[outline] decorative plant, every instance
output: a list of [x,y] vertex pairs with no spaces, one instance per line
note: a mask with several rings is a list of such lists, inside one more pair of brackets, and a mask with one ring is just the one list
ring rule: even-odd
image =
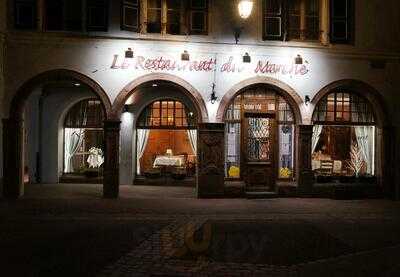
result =
[[351,145],[350,152],[350,161],[347,162],[348,166],[353,170],[356,177],[358,178],[361,170],[364,164],[364,161],[362,157],[362,151],[358,144],[354,143]]
[[291,170],[287,167],[283,167],[285,168],[280,168],[280,177],[283,178],[290,178],[291,174],[292,174]]
[[93,147],[89,149],[89,156],[87,160],[87,161],[89,164],[89,168],[99,168],[104,162],[103,153],[101,149],[94,147]]

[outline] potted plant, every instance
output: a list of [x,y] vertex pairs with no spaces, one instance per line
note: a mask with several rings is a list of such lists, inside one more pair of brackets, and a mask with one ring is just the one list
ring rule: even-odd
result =
[[351,145],[350,152],[350,159],[347,163],[350,169],[354,172],[354,176],[357,181],[358,181],[360,174],[362,168],[364,164],[364,161],[362,155],[362,151],[358,144],[354,143]]

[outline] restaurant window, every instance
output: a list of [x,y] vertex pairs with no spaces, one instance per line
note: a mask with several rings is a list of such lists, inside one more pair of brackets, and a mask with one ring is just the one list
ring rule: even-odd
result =
[[[246,140],[247,134],[252,130],[256,133],[256,137],[260,137],[262,131],[260,128],[265,122],[265,118],[257,117],[245,124],[246,119],[245,116],[249,111],[256,112],[253,114],[274,114],[271,120],[274,122],[268,132],[272,133],[278,143],[274,143],[275,139],[268,147],[269,149],[278,155],[277,160],[276,170],[278,178],[284,180],[291,180],[294,176],[294,117],[292,109],[289,104],[284,98],[268,88],[260,87],[261,88],[249,89],[236,97],[228,107],[225,116],[225,177],[234,179],[241,177],[246,158],[240,155],[247,152],[246,146],[241,143]],[[258,150],[250,152],[255,153],[259,156],[264,156],[258,142],[252,148],[258,148]]]
[[88,171],[101,173],[104,160],[103,152],[104,148],[103,133],[104,110],[100,101],[96,99],[90,99],[86,100],[83,100],[74,105],[68,112],[65,118],[64,125],[64,174],[84,174]]
[[313,116],[312,157],[312,167],[318,179],[329,179],[350,177],[369,176],[375,176],[375,164],[376,124],[372,107],[368,100],[356,93],[345,91],[338,91],[329,94],[320,100],[315,109]]
[[19,29],[23,29],[30,30],[36,29],[37,25],[37,18],[36,20],[37,11],[36,13],[37,7],[37,1],[35,0],[16,0],[15,3],[15,11],[14,18],[15,28]]
[[263,0],[263,12],[264,16],[263,23],[263,38],[266,40],[319,40],[320,30],[320,0]]
[[330,41],[333,43],[351,43],[353,39],[354,25],[354,0],[331,0],[330,13]]
[[165,174],[182,179],[193,177],[196,169],[197,153],[197,114],[181,102],[174,100],[161,100],[154,102],[146,107],[141,113],[138,119],[136,131],[136,175],[144,177],[155,178],[160,177]]
[[207,16],[208,6],[206,0],[192,0],[188,1],[178,0],[148,0],[147,5],[147,33],[163,33],[175,35],[196,34],[207,34]]

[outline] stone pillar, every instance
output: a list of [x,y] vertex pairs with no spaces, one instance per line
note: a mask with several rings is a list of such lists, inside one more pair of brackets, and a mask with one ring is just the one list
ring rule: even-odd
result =
[[382,147],[383,151],[382,152],[381,173],[380,184],[382,187],[384,196],[387,198],[400,200],[400,172],[399,168],[400,152],[399,142],[400,128],[397,126],[387,126],[382,129],[381,139],[383,140]]
[[303,193],[305,194],[312,193],[313,186],[314,180],[314,175],[312,171],[311,162],[312,141],[313,125],[299,125],[298,128],[298,167],[297,165],[298,171],[298,189],[299,193]]
[[376,170],[378,177],[378,183],[381,187],[386,198],[394,199],[397,191],[396,177],[398,169],[395,165],[396,158],[397,154],[395,152],[399,149],[396,145],[396,131],[394,127],[384,126],[378,133],[378,140],[380,140],[381,144],[380,148],[378,148],[380,156],[380,163],[378,163],[378,167]]
[[400,201],[400,171],[399,167],[400,163],[400,126],[395,126],[394,141],[394,147],[393,151],[394,155],[394,161],[392,164],[392,168],[394,171],[395,194],[395,199]]
[[197,196],[200,198],[221,197],[224,193],[224,153],[225,149],[224,142],[225,125],[222,123],[203,123],[199,125],[197,149],[198,154],[197,179]]
[[112,120],[104,120],[104,137],[105,149],[104,153],[105,159],[104,167],[103,186],[103,194],[104,198],[118,198],[119,192],[119,150],[120,121]]
[[3,161],[3,172],[4,176],[3,183],[3,196],[8,199],[16,199],[24,194],[24,161],[23,148],[24,144],[23,121],[20,119],[9,118],[11,119],[3,119]]

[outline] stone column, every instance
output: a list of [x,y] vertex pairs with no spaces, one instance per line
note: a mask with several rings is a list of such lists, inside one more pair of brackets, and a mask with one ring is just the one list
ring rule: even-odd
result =
[[394,147],[393,152],[395,156],[394,158],[394,162],[392,164],[392,168],[394,171],[395,194],[395,199],[400,201],[400,171],[399,167],[400,163],[400,126],[395,126],[394,141]]
[[3,196],[8,199],[16,199],[24,194],[24,159],[23,150],[24,142],[23,121],[20,119],[9,118],[11,119],[3,119],[3,167],[3,172],[4,176],[3,183]]
[[312,193],[314,178],[311,165],[311,154],[313,126],[311,125],[299,125],[298,128],[298,171],[298,189],[299,193],[303,193],[305,194]]
[[104,198],[118,198],[119,192],[119,152],[120,121],[112,120],[104,120],[104,137],[105,149],[104,153],[105,159],[104,167],[103,186],[103,194]]
[[200,198],[221,197],[224,193],[224,154],[225,148],[224,141],[225,125],[222,123],[203,123],[199,125],[197,149],[198,154],[197,179],[197,196]]
[[382,161],[380,165],[381,169],[381,177],[379,182],[382,187],[384,196],[391,199],[398,199],[400,191],[399,174],[399,155],[400,148],[398,143],[399,139],[399,128],[392,126],[385,126],[382,130],[380,139],[382,140],[382,155],[381,159]]

